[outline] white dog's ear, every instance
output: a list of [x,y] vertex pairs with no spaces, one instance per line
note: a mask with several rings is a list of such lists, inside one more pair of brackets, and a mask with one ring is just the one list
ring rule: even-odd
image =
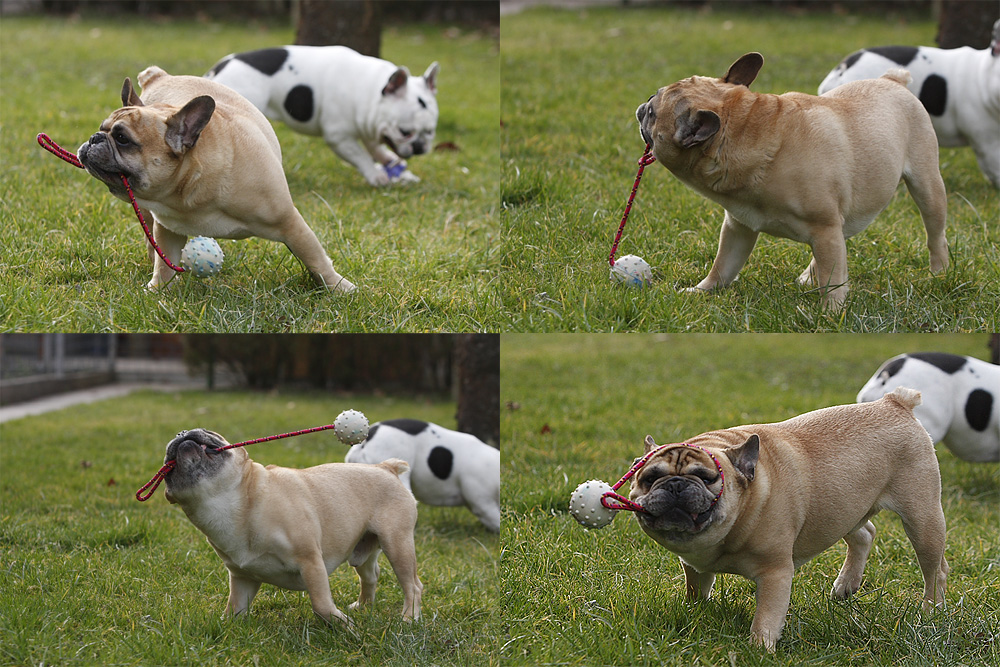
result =
[[439,65],[435,60],[427,69],[423,75],[423,78],[429,90],[436,95],[437,89],[436,79],[439,72]]
[[382,94],[384,96],[396,94],[405,89],[409,78],[409,71],[404,67],[398,67],[389,78],[387,84],[383,87]]
[[176,154],[182,154],[196,144],[201,133],[213,115],[216,104],[212,97],[205,95],[194,98],[190,101],[180,110],[167,120],[167,130],[165,134],[166,142]]
[[746,442],[738,447],[725,450],[726,454],[736,469],[746,477],[750,482],[754,479],[756,466],[759,456],[759,445],[760,443],[758,434],[752,434]]
[[690,148],[705,142],[711,138],[719,131],[721,124],[720,116],[709,110],[699,110],[693,114],[683,113],[677,118],[675,126],[674,143],[683,148]]
[[756,77],[762,67],[764,60],[760,53],[752,52],[746,54],[737,60],[729,69],[722,82],[749,87]]
[[131,82],[130,78],[126,78],[124,81],[121,93],[121,97],[123,106],[132,106],[139,107],[144,105],[140,98],[135,92]]

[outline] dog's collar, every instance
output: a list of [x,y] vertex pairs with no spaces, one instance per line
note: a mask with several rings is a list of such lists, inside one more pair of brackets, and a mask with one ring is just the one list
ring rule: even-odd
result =
[[[723,469],[717,457],[705,448],[698,445],[687,443],[672,443],[658,446],[635,461],[629,471],[612,487],[612,491],[604,493],[601,499],[602,505],[608,509],[629,510],[644,513],[648,513],[645,509],[630,500],[616,493],[623,484],[628,481],[656,454],[667,448],[680,446],[698,449],[707,454],[716,465],[722,484],[719,491],[713,499],[707,511],[713,508],[722,497],[725,487],[725,481]],[[609,504],[612,500],[618,502]]]

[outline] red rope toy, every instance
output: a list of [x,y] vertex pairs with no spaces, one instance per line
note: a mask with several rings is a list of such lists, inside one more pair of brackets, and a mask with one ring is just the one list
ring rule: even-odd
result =
[[[249,440],[221,447],[214,451],[220,451],[291,437],[335,428],[336,424],[322,426]],[[167,474],[176,466],[176,460],[169,460],[158,471],[153,478],[136,492],[136,499],[141,502],[148,500],[154,493]],[[183,431],[178,436],[183,435],[187,431]]]
[[[656,454],[665,448],[677,446],[677,444],[662,445],[651,451],[635,462],[628,472],[612,487],[612,491],[604,493],[601,498],[601,504],[606,508],[614,510],[626,510],[644,513],[648,513],[645,509],[627,498],[615,493],[623,484],[630,479]],[[724,490],[724,475],[722,467],[716,456],[701,446],[684,443],[678,443],[682,446],[696,448],[706,453],[712,459],[716,466],[722,482],[722,487],[711,503],[708,509],[712,508],[720,499]],[[617,501],[617,505],[609,501]]]
[[642,175],[646,166],[655,162],[656,158],[651,154],[652,148],[652,144],[647,144],[643,155],[638,162],[639,168],[619,227],[609,256],[609,263],[612,268],[615,264],[615,255],[636,195]]
[[[125,174],[119,174],[134,210],[149,242],[162,260],[173,270],[178,273],[182,273],[186,269],[174,265],[164,254],[154,239],[145,221]],[[37,142],[46,150],[67,162],[79,168],[84,168],[77,155],[60,147],[45,134],[41,133],[37,135]]]

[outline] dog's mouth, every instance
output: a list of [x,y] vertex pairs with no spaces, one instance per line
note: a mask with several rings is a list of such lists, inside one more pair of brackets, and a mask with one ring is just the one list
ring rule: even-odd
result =
[[221,443],[208,431],[204,429],[196,429],[181,432],[169,443],[164,461],[175,460],[180,464],[185,461],[205,459],[222,453],[221,448],[226,443]]
[[647,513],[637,513],[637,517],[641,523],[655,531],[682,536],[687,535],[693,535],[699,533],[711,523],[714,515],[714,507],[700,512],[692,512],[686,509],[676,506],[658,515]]

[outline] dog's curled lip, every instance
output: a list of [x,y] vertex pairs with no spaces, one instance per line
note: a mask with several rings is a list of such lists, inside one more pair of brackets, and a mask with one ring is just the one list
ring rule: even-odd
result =
[[[678,506],[674,505],[656,515],[645,508],[643,512],[636,512],[636,518],[645,526],[656,531],[680,536],[697,534],[701,532],[712,523],[715,507],[714,505],[699,513],[687,511]],[[642,504],[640,498],[637,503],[641,508]]]

